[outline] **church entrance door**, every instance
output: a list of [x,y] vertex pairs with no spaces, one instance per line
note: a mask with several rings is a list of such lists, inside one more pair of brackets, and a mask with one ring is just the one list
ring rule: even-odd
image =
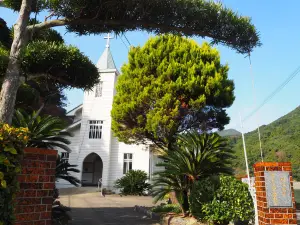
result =
[[103,163],[101,157],[95,153],[92,153],[87,156],[86,157],[83,162],[82,173],[82,186],[96,186],[98,183],[99,179],[103,178],[102,177],[103,167]]

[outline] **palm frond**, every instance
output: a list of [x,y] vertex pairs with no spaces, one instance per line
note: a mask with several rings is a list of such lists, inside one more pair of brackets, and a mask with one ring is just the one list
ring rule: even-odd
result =
[[214,175],[227,174],[232,174],[233,170],[230,164],[230,160],[233,158],[232,151],[228,146],[225,140],[216,134],[205,134],[207,133],[200,134],[196,131],[191,131],[177,135],[176,140],[171,146],[170,149],[163,151],[159,157],[162,161],[156,165],[165,169],[154,173],[154,180],[153,187],[154,185],[153,195],[157,197],[154,198],[160,200],[166,193],[171,191],[178,192],[189,191],[194,181]]
[[77,187],[78,186],[80,185],[81,181],[77,178],[72,175],[71,172],[75,173],[79,173],[81,171],[74,167],[78,167],[76,165],[72,165],[68,162],[60,157],[59,155],[56,162],[56,173],[55,175],[57,180],[62,179],[68,182]]
[[37,115],[35,111],[31,114],[28,114],[24,111],[20,110],[16,110],[13,119],[13,125],[16,127],[27,127],[30,133],[28,142],[27,147],[34,147],[52,149],[60,148],[68,152],[71,152],[71,150],[68,146],[71,142],[65,137],[72,136],[72,134],[66,131],[62,131],[65,127],[65,123],[62,119],[48,115],[44,116]]
[[50,136],[48,137],[47,137],[43,140],[50,142],[60,142],[67,145],[71,144],[70,140],[66,139],[65,137],[57,136]]
[[52,143],[47,145],[53,149],[55,149],[60,148],[69,153],[73,152],[72,151],[71,148],[70,148],[65,144],[63,144],[55,142],[50,142]]

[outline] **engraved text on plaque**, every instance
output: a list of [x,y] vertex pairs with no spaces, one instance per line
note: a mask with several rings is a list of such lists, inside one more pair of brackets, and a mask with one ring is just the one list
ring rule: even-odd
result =
[[268,207],[292,207],[292,197],[290,183],[290,177],[289,172],[281,171],[265,171],[264,174],[265,178],[266,194],[268,205]]

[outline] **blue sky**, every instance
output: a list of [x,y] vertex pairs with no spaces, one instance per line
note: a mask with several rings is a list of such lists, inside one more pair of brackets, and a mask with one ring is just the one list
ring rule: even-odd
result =
[[[255,83],[256,97],[257,106],[300,65],[300,29],[299,25],[300,19],[300,15],[298,11],[300,7],[300,1],[295,0],[286,2],[275,0],[267,0],[263,1],[255,0],[222,0],[224,4],[243,15],[251,17],[260,34],[263,45],[255,49],[252,55],[253,74]],[[228,63],[230,68],[229,77],[235,81],[235,93],[236,99],[234,103],[228,110],[231,121],[227,128],[232,128],[240,130],[239,111],[244,118],[255,108],[248,58],[224,46],[214,46],[221,52],[221,59],[223,63]],[[267,124],[284,115],[299,106],[300,101],[297,96],[300,96],[300,75],[298,75],[279,93],[270,101],[254,116],[244,122],[244,131],[250,131],[256,128],[257,124]],[[67,44],[75,45],[95,63],[102,53],[105,47],[104,35],[79,37],[74,34],[65,32],[64,28],[58,28]],[[111,50],[118,68],[127,61],[127,56],[128,50],[119,37],[111,41]],[[143,45],[151,35],[145,32],[129,32],[126,35],[132,45]],[[70,109],[81,103],[83,98],[83,92],[79,90],[72,90],[67,91],[68,103],[67,109]],[[0,8],[0,16],[7,21],[10,27],[16,21],[17,15],[8,9]],[[204,40],[203,39],[194,38],[200,43]],[[40,17],[41,21],[45,15],[43,14]]]

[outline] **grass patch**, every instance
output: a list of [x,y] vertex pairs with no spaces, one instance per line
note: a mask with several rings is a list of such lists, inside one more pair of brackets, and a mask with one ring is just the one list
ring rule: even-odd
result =
[[166,205],[161,205],[153,207],[151,210],[152,212],[159,213],[172,213],[170,212],[178,214],[182,212],[180,207],[178,206],[180,205],[174,204],[164,204]]

